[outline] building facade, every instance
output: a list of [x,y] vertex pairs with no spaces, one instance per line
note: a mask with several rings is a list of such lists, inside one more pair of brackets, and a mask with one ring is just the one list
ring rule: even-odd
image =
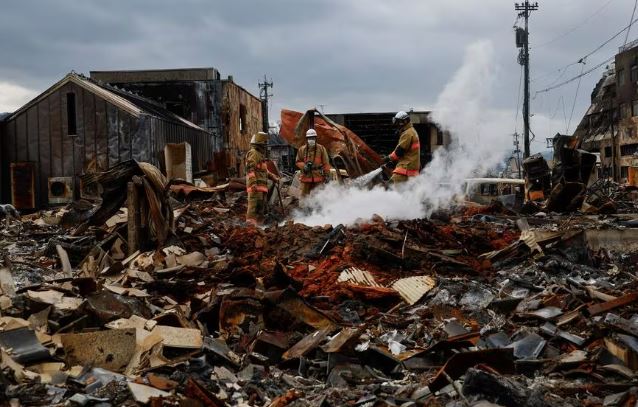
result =
[[1,153],[2,198],[4,202],[12,202],[18,209],[33,209],[55,204],[67,203],[91,192],[84,191],[80,182],[80,176],[88,173],[106,170],[120,162],[132,159],[151,163],[162,168],[164,146],[168,143],[188,142],[192,147],[193,166],[196,171],[205,169],[212,154],[213,147],[210,142],[210,134],[204,129],[172,113],[153,101],[142,97],[95,81],[75,73],[71,73],[21,108],[4,119],[2,123]]
[[591,97],[591,105],[574,133],[580,143],[580,148],[600,155],[600,177],[610,178],[622,183],[638,185],[638,41],[634,41],[621,48],[615,58],[614,64],[606,69],[593,91]]
[[[232,77],[221,82],[222,87],[221,114],[223,149],[217,151],[215,158],[219,159],[220,164],[214,168],[219,177],[236,177],[245,175],[245,157],[250,147],[250,141],[253,135],[263,129],[262,102],[233,81]],[[221,165],[222,161],[226,165]]]
[[213,68],[191,68],[183,69],[124,71],[91,71],[91,78],[97,81],[128,90],[160,103],[168,110],[209,131],[214,152],[209,169],[221,178],[244,175],[244,157],[249,148],[249,140],[255,132],[261,131],[263,118],[261,101],[245,89],[235,83],[232,76],[222,80],[219,72]]

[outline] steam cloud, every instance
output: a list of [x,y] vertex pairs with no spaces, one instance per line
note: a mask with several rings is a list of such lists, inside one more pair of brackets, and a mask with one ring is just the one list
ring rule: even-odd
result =
[[370,190],[330,183],[310,196],[303,202],[307,210],[294,212],[294,221],[308,225],[341,224],[353,224],[361,220],[370,219],[375,213],[387,219],[411,219],[428,217],[436,210],[449,207],[456,195],[462,192],[464,180],[484,173],[493,168],[504,159],[510,150],[507,136],[503,134],[486,134],[481,132],[481,118],[491,98],[491,90],[495,80],[494,47],[490,41],[477,41],[466,48],[463,64],[439,96],[433,111],[433,119],[453,134],[453,141],[446,151],[441,148],[435,151],[433,159],[418,176],[408,182],[387,190],[381,187],[376,187]]

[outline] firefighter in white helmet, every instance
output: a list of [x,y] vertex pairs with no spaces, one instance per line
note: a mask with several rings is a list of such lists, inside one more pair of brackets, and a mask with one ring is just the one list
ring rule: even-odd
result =
[[399,111],[394,117],[392,122],[399,137],[398,145],[390,155],[383,158],[385,163],[394,166],[393,174],[390,180],[394,183],[404,182],[419,174],[420,168],[420,146],[419,137],[410,120],[409,114],[403,111]]
[[319,185],[324,183],[332,167],[331,166],[326,148],[317,142],[317,132],[313,129],[309,129],[306,133],[306,144],[300,147],[297,153],[296,162],[297,168],[301,171],[301,175],[300,179],[302,196],[306,196],[315,188]]

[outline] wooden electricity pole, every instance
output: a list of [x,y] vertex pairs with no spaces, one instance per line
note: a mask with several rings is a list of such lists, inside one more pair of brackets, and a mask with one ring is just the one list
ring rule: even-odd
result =
[[530,91],[529,87],[530,83],[530,68],[529,45],[529,31],[528,22],[531,11],[538,10],[538,3],[530,3],[529,0],[525,0],[523,3],[515,3],[515,10],[519,12],[519,17],[525,18],[524,29],[518,28],[516,30],[517,47],[521,49],[518,58],[520,64],[524,67],[524,101],[523,110],[524,132],[524,159],[530,156]]

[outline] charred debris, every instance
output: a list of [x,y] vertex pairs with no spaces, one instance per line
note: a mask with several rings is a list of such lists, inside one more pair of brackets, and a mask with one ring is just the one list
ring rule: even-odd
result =
[[[128,161],[82,179],[84,185],[99,185],[101,205],[79,200],[63,208],[26,215],[18,222],[2,223],[0,282],[1,403],[5,405],[298,406],[634,406],[638,395],[638,313],[637,274],[638,232],[631,211],[633,207],[618,187],[604,198],[613,204],[613,215],[546,212],[554,192],[530,214],[516,213],[498,204],[460,206],[427,219],[389,222],[379,217],[353,226],[312,227],[279,220],[265,229],[244,225],[246,198],[241,178],[209,188],[171,180],[151,164]],[[598,191],[588,187],[580,208]]]

